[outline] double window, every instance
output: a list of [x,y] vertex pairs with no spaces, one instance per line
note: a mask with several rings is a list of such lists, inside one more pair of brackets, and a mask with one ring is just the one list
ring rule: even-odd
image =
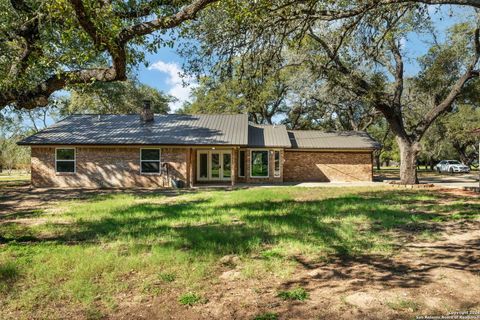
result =
[[159,174],[160,172],[161,165],[160,158],[160,149],[141,149],[140,160],[140,169],[141,173],[148,174]]
[[55,160],[55,164],[56,172],[59,173],[75,173],[76,171],[76,158],[75,149],[73,148],[58,148],[56,149]]

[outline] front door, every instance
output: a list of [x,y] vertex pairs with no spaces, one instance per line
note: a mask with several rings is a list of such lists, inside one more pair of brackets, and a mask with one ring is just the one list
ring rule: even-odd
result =
[[231,161],[231,151],[213,150],[198,150],[197,153],[197,181],[227,181],[231,180]]

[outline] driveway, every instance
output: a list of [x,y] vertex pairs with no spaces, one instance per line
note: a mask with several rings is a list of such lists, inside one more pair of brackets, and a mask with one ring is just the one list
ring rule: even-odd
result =
[[478,173],[469,173],[471,174],[451,175],[447,174],[433,175],[420,176],[419,180],[422,183],[429,183],[437,185],[435,186],[446,187],[460,188],[469,187],[479,187],[478,178]]

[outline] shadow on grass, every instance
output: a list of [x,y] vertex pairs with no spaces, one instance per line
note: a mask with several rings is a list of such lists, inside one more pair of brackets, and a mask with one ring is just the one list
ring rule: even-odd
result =
[[[300,201],[290,200],[279,201],[274,199],[263,201],[245,199],[235,204],[224,203],[207,198],[194,201],[162,204],[148,203],[133,204],[125,208],[100,216],[77,217],[76,221],[67,227],[59,225],[55,237],[43,238],[14,234],[9,238],[0,238],[0,242],[8,243],[55,242],[62,244],[70,244],[124,241],[148,250],[155,245],[190,252],[195,255],[256,254],[269,247],[280,244],[307,246],[319,252],[324,251],[333,257],[328,263],[311,262],[301,257],[293,257],[304,269],[331,268],[333,273],[319,276],[319,281],[335,277],[346,277],[358,280],[356,285],[371,281],[406,287],[416,286],[428,280],[430,270],[441,266],[461,270],[472,270],[480,268],[477,250],[480,243],[473,240],[461,245],[452,245],[430,249],[428,263],[418,263],[404,262],[371,253],[376,246],[393,244],[392,248],[400,248],[397,239],[390,239],[391,231],[408,236],[424,230],[430,225],[450,219],[449,213],[456,212],[452,219],[479,218],[474,213],[480,211],[480,203],[462,206],[457,203],[440,205],[434,205],[437,200],[457,200],[452,196],[430,193],[380,191],[375,193],[365,193],[321,200]],[[376,270],[374,275],[358,267],[363,265]],[[404,249],[414,244],[403,244]],[[418,208],[413,210],[415,204]]]
[[16,265],[12,262],[6,262],[4,263],[0,262],[0,293],[7,291],[12,287],[18,278],[19,278],[20,274]]
[[[421,204],[423,200],[414,200],[418,193],[404,193],[396,201],[393,192],[378,192],[312,201],[296,201],[292,200],[251,202],[247,199],[243,202],[231,205],[225,204],[211,203],[209,199],[202,199],[195,201],[166,204],[155,204],[149,203],[135,204],[101,218],[79,219],[67,228],[63,225],[59,236],[49,238],[35,239],[31,237],[5,239],[1,242],[43,241],[74,242],[95,242],[101,240],[113,241],[127,239],[132,239],[201,253],[220,254],[233,254],[248,253],[266,245],[271,245],[281,242],[295,242],[305,245],[321,247],[331,253],[339,255],[355,255],[369,250],[382,237],[384,232],[395,229],[410,233],[424,230],[425,223],[449,219],[443,213],[450,211],[449,205],[443,205],[434,212],[423,212],[409,210],[399,206],[414,203]],[[474,213],[476,209],[480,209],[480,205],[470,205],[465,212],[459,212],[455,218],[476,217]],[[452,204],[453,208],[457,211],[462,209],[456,204]],[[433,199],[425,199],[424,203],[429,204]]]

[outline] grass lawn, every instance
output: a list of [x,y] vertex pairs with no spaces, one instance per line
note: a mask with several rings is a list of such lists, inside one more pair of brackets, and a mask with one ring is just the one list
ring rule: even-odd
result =
[[30,182],[30,174],[28,174],[21,172],[13,172],[10,174],[6,172],[2,172],[4,173],[0,173],[0,188],[5,187],[9,187],[21,185],[24,185]]
[[[132,194],[120,192],[74,201],[62,201],[35,211],[0,216],[0,319],[61,318],[99,319],[108,316],[121,318],[122,310],[144,310],[161,306],[179,314],[200,308],[216,308],[215,302],[225,298],[218,295],[226,290],[223,278],[232,286],[242,287],[244,297],[235,301],[246,319],[260,317],[264,314],[276,315],[285,303],[300,304],[315,300],[315,292],[305,283],[297,283],[290,288],[284,284],[296,278],[307,265],[328,264],[338,258],[355,260],[365,256],[388,260],[403,252],[405,243],[436,240],[441,234],[438,226],[478,220],[480,216],[480,201],[464,196],[451,196],[431,191],[408,191],[379,188],[258,188],[230,191],[205,191],[174,194]],[[274,301],[276,304],[252,308],[248,307],[248,296]],[[402,314],[401,304],[392,298],[390,312]]]

